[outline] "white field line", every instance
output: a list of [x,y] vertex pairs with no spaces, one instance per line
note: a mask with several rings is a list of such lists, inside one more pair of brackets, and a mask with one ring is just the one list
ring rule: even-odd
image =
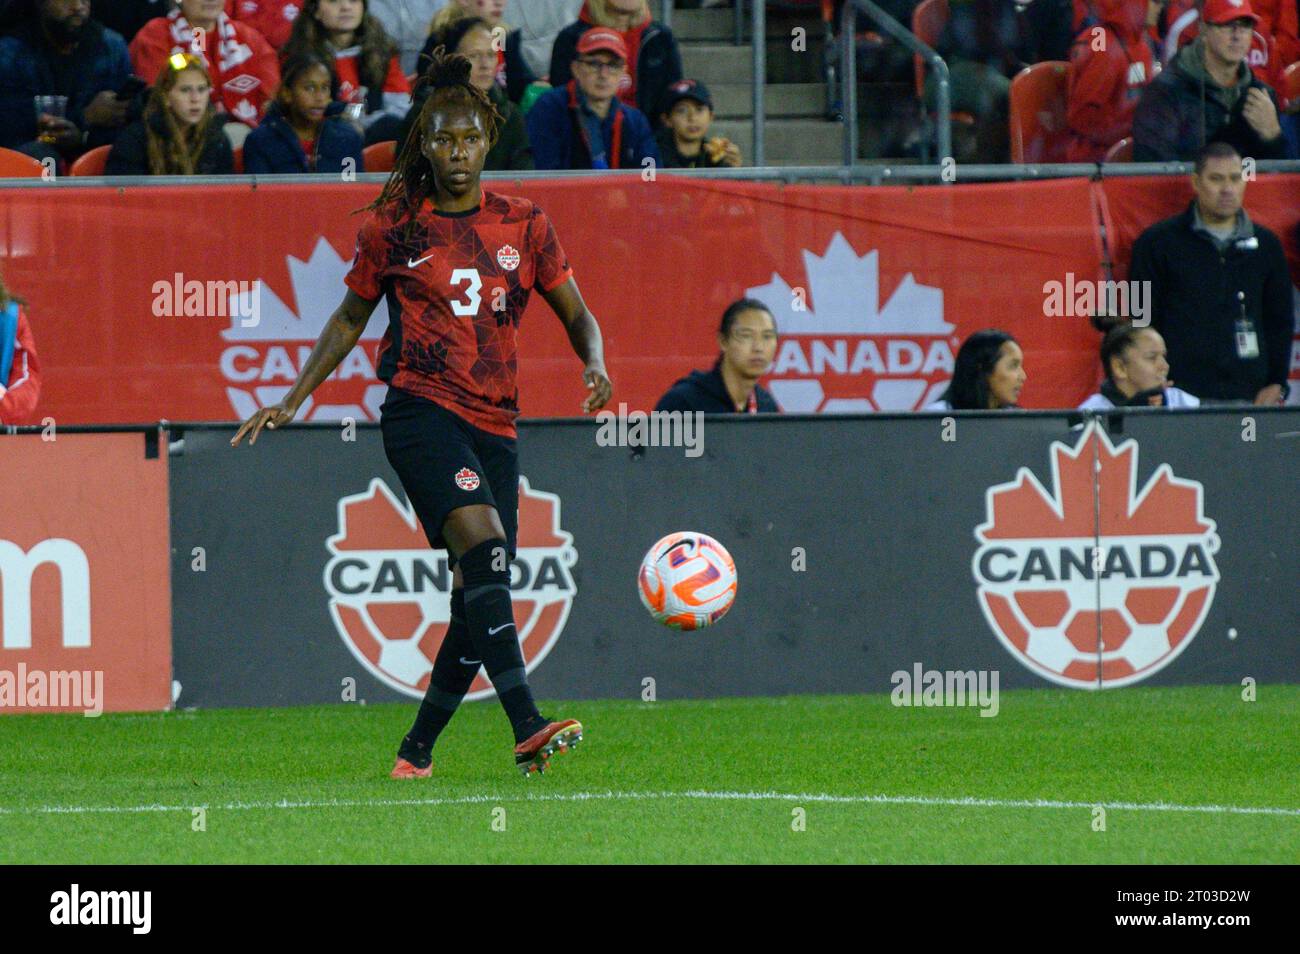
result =
[[1300,808],[1222,805],[1188,805],[1160,802],[1067,801],[1039,799],[1002,799],[892,795],[838,795],[819,793],[797,793],[689,790],[677,792],[621,792],[531,793],[397,799],[314,799],[172,805],[154,804],[130,806],[54,805],[19,807],[0,807],[0,815],[129,814],[192,812],[196,807],[211,810],[246,811],[295,809],[448,806],[478,804],[662,800],[733,801],[775,801],[856,805],[901,805],[979,808],[1072,810],[1102,808],[1106,810],[1300,817]]

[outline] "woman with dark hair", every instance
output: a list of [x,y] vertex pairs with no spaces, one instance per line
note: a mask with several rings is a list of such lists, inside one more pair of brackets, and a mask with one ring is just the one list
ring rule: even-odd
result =
[[342,173],[350,159],[352,172],[363,172],[363,139],[360,133],[341,117],[345,104],[332,100],[337,81],[330,61],[310,51],[292,54],[282,67],[282,85],[259,128],[249,135],[244,146],[244,171],[253,174]]
[[1111,327],[1104,336],[1100,350],[1101,363],[1105,376],[1098,393],[1093,394],[1080,405],[1080,409],[1107,409],[1123,406],[1162,406],[1172,408],[1198,407],[1200,403],[1198,398],[1172,385],[1168,378],[1169,367],[1166,347],[1162,336],[1152,328],[1123,323]]
[[779,413],[780,409],[771,394],[757,382],[769,371],[776,352],[778,335],[775,320],[768,307],[760,300],[745,298],[731,303],[723,313],[717,338],[721,353],[709,371],[694,371],[677,381],[661,398],[655,407],[655,411],[698,411],[708,413]]
[[231,144],[224,132],[227,116],[217,113],[211,99],[211,79],[203,60],[193,54],[175,53],[167,60],[148,96],[142,117],[121,132],[107,157],[105,175],[219,175],[232,173],[234,162]]
[[581,741],[584,727],[576,720],[551,720],[539,714],[527,678],[510,592],[511,562],[516,550],[519,484],[517,441],[517,328],[533,290],[537,288],[563,324],[575,353],[584,362],[585,412],[597,411],[608,401],[612,387],[605,370],[600,328],[581,297],[566,255],[547,216],[529,200],[482,190],[483,163],[499,128],[500,116],[485,92],[471,82],[470,61],[437,51],[423,78],[432,90],[395,162],[395,168],[360,229],[345,298],[325,326],[296,383],[280,403],[259,410],[240,427],[231,444],[289,423],[309,396],[355,347],[380,300],[387,299],[390,327],[379,348],[379,377],[390,385],[380,418],[384,450],[433,549],[446,549],[453,568],[449,618],[415,722],[399,746],[391,778],[429,777],[434,744],[483,667],[513,728],[515,765],[528,776],[545,769],[549,758]]
[[984,329],[971,334],[961,346],[956,358],[953,378],[943,395],[936,401],[926,406],[924,410],[993,410],[1015,408],[1026,379],[1023,363],[1023,354],[1018,344],[1010,334],[996,329]]
[[429,33],[418,61],[422,67],[437,46],[445,46],[448,51],[455,49],[448,31],[466,19],[479,19],[485,22],[490,35],[500,38],[493,44],[494,61],[492,74],[494,85],[499,86],[511,102],[520,103],[528,87],[538,81],[523,59],[521,51],[521,31],[512,28],[504,22],[506,0],[450,0],[434,17],[429,28]]
[[411,87],[401,68],[397,47],[378,20],[368,13],[367,0],[305,0],[283,52],[284,61],[294,54],[309,51],[334,62],[339,82],[337,97],[345,103],[364,105],[360,121],[367,144],[396,139],[399,128],[411,105]]
[[[484,169],[488,171],[500,171],[534,169],[534,163],[530,143],[522,112],[508,97],[497,81],[497,53],[494,48],[490,24],[480,17],[456,19],[442,34],[446,52],[465,56],[472,64],[471,83],[485,92],[502,118],[500,134],[488,154]],[[410,127],[420,112],[429,92],[429,86],[418,84],[413,104],[397,136],[399,142],[404,141]],[[429,62],[426,56],[421,62]]]

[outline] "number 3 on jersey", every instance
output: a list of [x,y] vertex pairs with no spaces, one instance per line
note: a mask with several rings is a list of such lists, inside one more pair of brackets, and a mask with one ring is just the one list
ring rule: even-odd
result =
[[457,300],[453,298],[450,302],[453,313],[458,316],[473,316],[477,314],[481,301],[480,291],[482,287],[482,280],[477,269],[461,268],[452,271],[450,281],[453,286],[458,286],[465,282],[466,286],[463,290],[465,301]]

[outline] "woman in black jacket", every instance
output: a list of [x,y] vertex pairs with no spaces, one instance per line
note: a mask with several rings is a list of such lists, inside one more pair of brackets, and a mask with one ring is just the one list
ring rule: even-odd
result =
[[314,51],[291,54],[282,67],[282,84],[263,121],[246,139],[243,152],[245,173],[255,174],[342,173],[350,159],[352,172],[363,172],[364,139],[359,130],[342,117],[346,104],[332,100],[338,84],[331,64]]
[[586,31],[596,26],[607,27],[620,33],[629,51],[635,51],[629,62],[629,67],[635,62],[635,75],[631,75],[632,85],[628,90],[620,89],[617,96],[624,104],[640,109],[657,129],[667,87],[684,77],[680,49],[670,29],[652,18],[647,0],[585,0],[577,21],[559,32],[553,47],[549,79],[552,87],[561,87],[573,79],[571,65],[576,56],[577,42]]
[[194,55],[177,53],[170,58],[150,93],[141,119],[123,129],[114,144],[106,162],[105,175],[212,175],[231,174],[234,164],[232,146],[224,133],[225,117],[215,113],[211,100],[211,80],[203,61]]

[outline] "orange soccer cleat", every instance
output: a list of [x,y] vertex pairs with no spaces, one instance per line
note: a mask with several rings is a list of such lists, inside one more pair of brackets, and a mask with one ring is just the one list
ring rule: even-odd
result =
[[425,778],[431,776],[432,768],[432,763],[420,768],[399,755],[389,777],[394,779],[411,778]]
[[536,733],[515,747],[515,755],[516,765],[527,778],[545,771],[552,755],[574,748],[583,738],[583,727],[577,720],[551,721]]

